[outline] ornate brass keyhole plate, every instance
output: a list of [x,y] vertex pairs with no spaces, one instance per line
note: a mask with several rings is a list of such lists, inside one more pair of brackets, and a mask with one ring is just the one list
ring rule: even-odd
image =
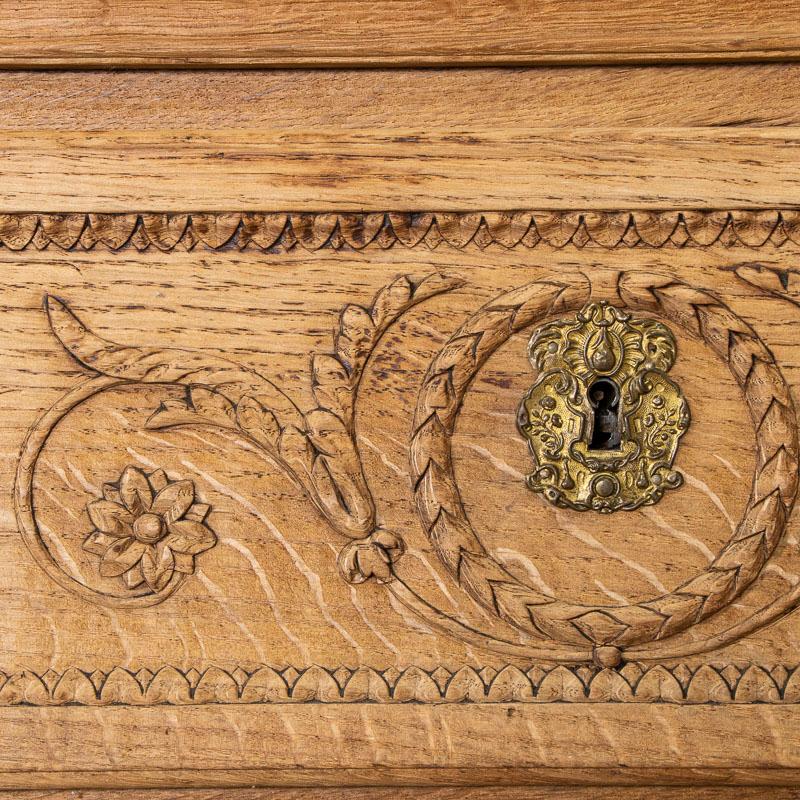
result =
[[572,318],[549,323],[535,330],[529,343],[529,358],[539,376],[519,407],[519,427],[528,442],[537,467],[527,476],[528,486],[556,505],[582,511],[589,510],[604,512],[633,509],[657,502],[667,490],[682,485],[682,475],[672,467],[679,441],[691,421],[688,405],[679,387],[666,376],[676,358],[676,340],[667,326],[653,319],[638,319],[602,301],[588,304]]

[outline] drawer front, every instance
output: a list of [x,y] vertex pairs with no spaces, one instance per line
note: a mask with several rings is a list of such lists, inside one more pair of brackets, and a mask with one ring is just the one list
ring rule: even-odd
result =
[[[8,609],[0,625],[0,730],[15,746],[0,749],[1,788],[336,787],[473,787],[556,796],[565,785],[632,798],[648,784],[663,797],[770,791],[796,783],[800,564],[797,542],[800,231],[796,67],[789,63],[691,66],[685,49],[631,50],[633,60],[673,60],[674,66],[544,66],[552,57],[534,48],[511,70],[500,42],[475,68],[410,69],[436,50],[423,36],[412,56],[387,41],[390,70],[333,68],[336,50],[309,34],[310,60],[325,70],[285,69],[275,50],[255,50],[247,72],[224,47],[201,63],[228,69],[179,71],[153,40],[153,60],[113,62],[150,71],[21,72],[56,62],[9,61],[0,38],[1,95],[8,110],[0,145],[0,260],[4,276],[0,381],[1,589]],[[105,68],[89,23],[77,66]],[[794,46],[762,31],[765,54]],[[388,66],[352,45],[357,67]],[[714,42],[694,43],[713,61]]]
[[[642,739],[635,729],[655,720],[683,737],[679,764],[703,764],[718,748],[710,737],[721,716],[747,726],[726,751],[727,769],[792,760],[763,742],[770,725],[788,725],[800,692],[795,672],[797,571],[793,506],[797,485],[797,289],[791,265],[798,246],[790,212],[521,213],[7,215],[3,220],[6,346],[2,355],[6,508],[4,547],[8,650],[0,701],[6,723],[53,719],[81,731],[98,709],[114,738],[147,723],[149,735],[114,768],[145,770],[176,729],[197,725],[204,735],[177,763],[199,775],[229,769],[228,724],[247,726],[236,752],[237,769],[354,769],[413,769],[429,763],[470,772],[473,763],[526,776],[540,769],[586,768],[609,774],[622,751],[648,769],[674,770],[676,753],[665,736]],[[60,751],[64,771],[109,767],[101,740]],[[619,391],[613,406],[599,410],[590,393],[604,379]],[[402,748],[408,726],[431,726],[412,754]],[[292,726],[273,741],[267,757],[249,736]],[[620,441],[602,446],[603,414],[615,417]],[[540,724],[547,736],[534,752],[528,739]],[[489,734],[500,723],[508,733],[501,741]]]

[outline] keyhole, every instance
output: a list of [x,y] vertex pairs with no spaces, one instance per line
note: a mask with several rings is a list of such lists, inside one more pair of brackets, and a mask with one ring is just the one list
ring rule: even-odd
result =
[[588,388],[588,400],[594,411],[594,420],[591,441],[589,445],[589,450],[614,450],[619,449],[621,440],[619,413],[619,392],[617,387],[610,379],[599,379]]

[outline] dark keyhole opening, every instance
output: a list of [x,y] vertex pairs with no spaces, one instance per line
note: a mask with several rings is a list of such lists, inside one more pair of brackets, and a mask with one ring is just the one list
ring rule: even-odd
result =
[[614,450],[619,449],[621,441],[619,406],[619,390],[613,381],[606,379],[599,379],[588,388],[588,400],[594,411],[594,420],[591,441],[589,445],[589,450]]

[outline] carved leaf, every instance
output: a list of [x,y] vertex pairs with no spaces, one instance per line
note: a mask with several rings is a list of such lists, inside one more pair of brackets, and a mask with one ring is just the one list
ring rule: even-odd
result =
[[264,250],[271,248],[278,243],[287,225],[287,217],[283,214],[246,213],[242,215],[240,238],[241,247],[245,247],[251,243]]
[[374,326],[370,313],[360,306],[348,305],[342,311],[340,317],[340,332],[336,342],[336,353],[338,358],[351,373],[359,369],[370,349],[374,331]]
[[336,682],[327,671],[318,666],[313,665],[298,678],[292,689],[291,700],[298,702],[308,702],[314,700],[325,702],[334,702],[340,699],[341,695],[340,689]]
[[307,436],[304,432],[293,426],[289,426],[282,431],[279,440],[279,451],[281,455],[290,466],[299,471],[301,475],[305,473],[309,477],[313,468],[313,451]]
[[780,695],[774,680],[764,669],[754,665],[749,665],[735,687],[735,701],[748,703],[759,702],[773,703],[780,702]]
[[387,320],[394,318],[397,314],[401,313],[411,300],[415,289],[407,276],[402,276],[381,290],[376,296],[371,309],[370,314],[375,325],[380,326]]
[[174,573],[175,563],[170,548],[160,543],[159,546],[147,548],[141,558],[141,568],[144,579],[153,592],[158,592],[168,584]]
[[128,589],[133,589],[144,583],[144,576],[142,570],[141,562],[140,562],[123,574],[122,578],[125,585]]
[[29,245],[38,226],[38,216],[31,214],[1,214],[0,219],[0,242],[11,250],[17,251],[22,250]]
[[53,689],[53,700],[58,703],[75,703],[87,705],[93,705],[98,703],[97,693],[94,686],[85,673],[71,666],[62,675]]
[[152,489],[146,476],[139,468],[128,465],[122,473],[119,483],[120,498],[127,509],[133,514],[138,515],[149,510],[153,499]]
[[95,555],[102,556],[118,537],[104,533],[100,531],[94,531],[85,538],[83,545],[83,549]]
[[453,676],[446,688],[446,700],[453,702],[483,702],[486,698],[486,687],[473,667],[463,666]]
[[118,577],[135,565],[142,558],[146,545],[131,538],[126,538],[115,541],[104,554],[99,567],[101,577]]
[[236,420],[239,427],[261,445],[271,450],[277,449],[281,429],[275,416],[270,410],[266,408],[254,397],[246,395],[239,402],[236,407]]
[[104,500],[97,500],[87,504],[87,511],[91,521],[98,531],[116,537],[130,536],[132,532],[133,516],[126,508],[116,503]]
[[489,702],[509,702],[531,700],[533,696],[531,681],[520,669],[512,665],[506,665],[494,678],[489,689],[488,698]]
[[585,699],[585,692],[583,684],[573,672],[564,666],[557,666],[542,679],[535,698],[539,702],[551,702],[560,700],[567,702],[579,702]]
[[196,555],[212,547],[216,542],[217,538],[213,531],[205,525],[194,520],[184,519],[172,523],[168,526],[169,532],[163,543],[175,553],[192,555]]
[[180,480],[169,484],[158,493],[154,499],[150,509],[151,513],[160,515],[168,526],[180,519],[187,513],[194,501],[194,486],[190,480]]
[[141,217],[144,230],[149,241],[160,250],[165,251],[171,250],[180,242],[184,235],[188,224],[188,214],[166,214],[144,213]]
[[184,676],[172,666],[165,666],[158,671],[146,687],[145,696],[148,705],[167,704],[180,705],[189,704],[191,700],[189,683]]
[[114,667],[108,675],[102,687],[101,700],[104,704],[141,704],[144,700],[144,695],[141,686],[134,676],[128,671],[119,667]]
[[343,420],[349,420],[352,414],[353,402],[353,385],[350,374],[341,362],[332,355],[324,354],[318,354],[313,357],[312,364],[312,390],[316,401],[320,407],[325,408],[336,414]]
[[375,526],[375,508],[364,477],[360,459],[351,436],[345,429],[341,420],[333,414],[322,409],[316,409],[306,415],[307,436],[315,451],[310,474],[314,492],[332,522],[350,535],[358,537],[367,535]]
[[82,245],[91,247],[98,243],[102,244],[112,250],[117,250],[125,246],[131,238],[137,223],[137,214],[89,214],[81,241]]
[[415,666],[412,666],[405,670],[394,686],[393,699],[397,702],[408,702],[412,701],[423,702],[435,702],[441,700],[441,692],[434,681],[427,673]]
[[615,670],[609,669],[603,669],[593,677],[589,686],[589,700],[599,702],[625,702],[631,700],[633,695],[631,687],[627,680]]
[[48,690],[41,678],[33,672],[26,670],[12,674],[0,690],[0,704],[5,705],[29,704],[36,706],[43,706],[50,705],[52,701]]
[[641,702],[680,702],[683,698],[683,691],[677,679],[663,665],[658,665],[649,669],[640,680],[636,686],[635,699]]
[[211,249],[218,249],[229,243],[236,233],[242,217],[236,213],[219,213],[217,214],[193,214],[191,218],[191,226],[199,241]]
[[[226,359],[203,353],[176,349],[123,346],[99,337],[90,331],[61,300],[48,295],[45,304],[52,330],[67,351],[88,369],[122,380],[150,383],[178,383],[190,387],[181,412],[185,413],[186,408],[208,418],[210,423],[232,425],[235,419],[231,399],[209,387],[224,384],[234,401],[246,394],[256,394],[262,404],[270,408],[284,424],[301,424],[302,416],[292,400],[274,384],[253,370],[242,367]],[[172,402],[164,406],[174,414],[179,410]],[[198,421],[189,417],[180,424],[192,424]],[[168,421],[165,414],[162,426]]]
[[285,701],[288,697],[287,685],[283,678],[272,668],[264,666],[259,668],[252,674],[243,687],[241,698],[243,702],[278,702]]
[[368,667],[359,667],[353,674],[345,686],[343,693],[343,699],[347,701],[360,702],[367,700],[378,702],[388,702],[390,698],[389,688],[383,677],[376,671]]
[[725,681],[715,669],[708,665],[702,665],[692,677],[687,692],[686,698],[689,703],[730,702],[731,698],[731,690]]
[[236,417],[233,403],[221,393],[197,386],[189,386],[184,400],[166,400],[148,419],[145,424],[146,429],[157,430],[186,425],[213,425],[226,428],[235,427]]
[[239,699],[239,688],[231,675],[218,667],[212,666],[203,673],[195,688],[194,703],[236,703]]

